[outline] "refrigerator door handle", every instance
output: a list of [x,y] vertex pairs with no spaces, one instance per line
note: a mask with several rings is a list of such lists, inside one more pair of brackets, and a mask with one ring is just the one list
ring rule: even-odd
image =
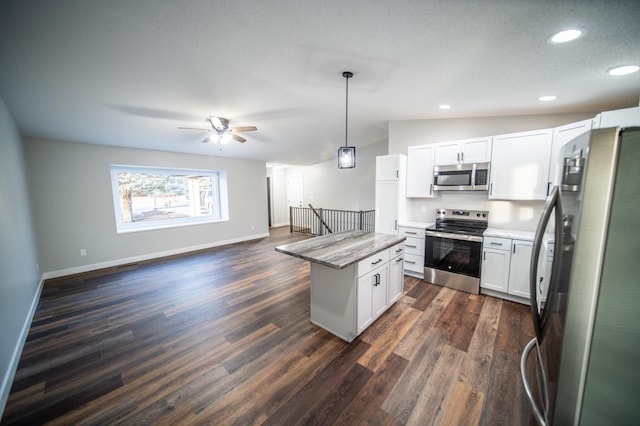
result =
[[[549,399],[547,390],[548,386],[546,375],[539,348],[537,339],[533,338],[526,346],[521,356],[520,368],[522,381],[525,389],[526,395],[532,410],[536,422],[541,426],[546,426],[548,423]],[[540,407],[536,404],[531,387],[526,376],[526,365],[528,357],[535,346],[536,350],[536,374],[541,394],[542,402],[544,406]]]
[[[551,288],[555,288],[555,280],[559,280],[559,273],[553,273],[559,270],[562,247],[562,207],[559,186],[554,186],[549,197],[546,202],[539,220],[534,239],[532,250],[532,257],[530,265],[530,278],[529,278],[531,302],[530,307],[537,340],[542,343],[545,323],[549,309],[545,309],[542,318],[538,312],[539,304],[539,297],[541,297],[538,290],[537,273],[541,247],[546,227],[551,217],[552,212],[555,212],[555,225],[554,242],[555,248],[553,258],[553,265],[548,288],[548,295],[552,296]],[[553,306],[549,296],[546,301],[547,305]]]

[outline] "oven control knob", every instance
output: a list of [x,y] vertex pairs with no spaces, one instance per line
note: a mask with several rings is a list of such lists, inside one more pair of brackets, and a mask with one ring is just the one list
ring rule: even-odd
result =
[[477,217],[480,217],[482,215],[479,213],[477,213]]
[[488,215],[485,213],[483,213],[482,216],[485,217]]

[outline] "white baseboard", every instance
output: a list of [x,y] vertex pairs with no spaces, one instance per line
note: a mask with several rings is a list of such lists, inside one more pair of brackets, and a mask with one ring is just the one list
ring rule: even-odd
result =
[[289,222],[282,222],[284,223],[280,223],[272,224],[271,227],[279,227],[288,226],[290,225]]
[[125,258],[91,264],[70,268],[46,272],[43,275],[43,280],[81,273],[143,261],[195,251],[217,247],[230,244],[268,237],[270,233],[266,233],[256,234],[227,240],[169,250]]
[[44,281],[44,276],[41,276],[37,289],[32,300],[30,308],[26,318],[25,319],[19,338],[15,346],[8,369],[7,369],[0,385],[0,417],[1,419],[9,396],[11,388],[20,359],[21,354],[29,332],[38,304],[43,287]]

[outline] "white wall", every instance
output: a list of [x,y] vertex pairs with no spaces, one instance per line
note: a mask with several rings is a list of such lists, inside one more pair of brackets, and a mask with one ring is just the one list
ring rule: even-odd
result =
[[[37,139],[25,139],[26,164],[30,175],[31,199],[41,265],[46,277],[52,277],[203,248],[260,237],[268,235],[267,201],[264,162],[183,154]],[[109,164],[153,166],[227,171],[230,221],[124,234],[117,234],[116,230]],[[87,256],[80,257],[80,249],[87,250]]]
[[[389,154],[406,153],[409,146],[495,135],[555,127],[593,117],[597,114],[590,113],[519,116],[487,117],[432,120],[415,120],[393,121],[389,122]],[[441,192],[439,196],[433,199],[409,199],[407,211],[408,219],[413,221],[434,222],[437,208],[453,208],[489,211],[489,226],[493,228],[529,231],[535,231],[538,219],[544,205],[543,201],[489,201],[486,192],[466,192]]]
[[317,208],[348,210],[358,211],[363,210],[370,210],[375,208],[375,157],[387,154],[387,140],[356,149],[356,167],[352,169],[338,169],[336,148],[336,159],[304,167],[287,167],[287,173],[303,175],[304,180],[304,206],[311,204]]
[[25,171],[21,138],[14,121],[3,100],[0,98],[0,418],[5,406],[20,355],[40,293],[41,275],[36,265],[38,261],[32,223],[27,180]]

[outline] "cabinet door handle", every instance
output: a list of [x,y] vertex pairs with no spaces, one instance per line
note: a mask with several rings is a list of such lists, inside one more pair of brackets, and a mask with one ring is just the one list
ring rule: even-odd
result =
[[396,219],[394,223],[394,230],[397,230],[398,228],[398,220]]
[[553,182],[548,182],[547,189],[547,196],[550,195],[550,190],[552,183]]
[[430,195],[434,194],[433,193],[433,184],[430,184]]
[[516,245],[514,242],[513,247],[513,252],[515,255],[516,251]]
[[462,152],[461,155],[461,161],[464,162],[464,152]]
[[377,261],[373,262],[370,263],[373,265],[375,265],[383,261],[383,259],[379,258]]
[[402,248],[398,248],[400,249],[395,250],[395,253],[400,253],[404,250]]
[[457,153],[457,162],[460,162],[460,153]]
[[396,170],[396,178],[399,178],[399,170]]
[[487,260],[486,259],[486,251],[483,251],[483,261]]
[[492,195],[492,189],[493,183],[491,182],[490,184],[489,195]]
[[396,260],[396,262],[400,262],[404,259],[399,257],[398,257]]

